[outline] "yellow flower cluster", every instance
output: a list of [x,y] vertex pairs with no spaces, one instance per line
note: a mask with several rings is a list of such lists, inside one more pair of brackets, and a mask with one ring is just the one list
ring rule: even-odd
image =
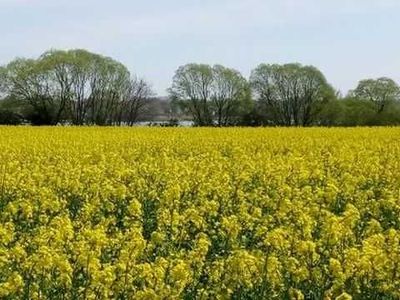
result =
[[393,128],[333,129],[268,129],[66,128],[24,128],[0,127],[0,299],[400,299],[400,129]]

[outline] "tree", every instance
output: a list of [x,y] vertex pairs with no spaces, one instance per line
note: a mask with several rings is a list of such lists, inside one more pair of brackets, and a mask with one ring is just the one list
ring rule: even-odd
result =
[[215,117],[218,126],[223,126],[232,125],[234,122],[234,118],[239,116],[239,114],[244,112],[249,106],[250,98],[251,98],[250,93],[246,79],[236,70],[227,68],[220,65],[215,65],[212,69],[213,77],[211,97]]
[[59,98],[54,97],[54,85],[49,78],[49,70],[46,65],[40,63],[40,61],[29,59],[16,59],[10,63],[3,69],[2,73],[3,89],[9,96],[19,100],[28,104],[32,107],[32,111],[31,118],[34,123],[39,125],[43,124],[52,125],[57,124],[58,118],[61,114],[64,108],[64,106],[59,102]]
[[169,90],[172,99],[180,101],[185,104],[187,109],[192,116],[195,124],[199,126],[205,126],[213,124],[210,104],[213,79],[213,74],[212,69],[209,65],[201,64],[188,64],[178,68],[173,78],[172,86]]
[[130,74],[126,67],[120,63],[110,58],[79,49],[77,50],[61,51],[57,50],[49,51],[41,56],[41,62],[51,70],[52,79],[56,82],[57,92],[54,97],[60,98],[59,102],[65,105],[73,124],[78,125],[88,124],[105,125],[111,125],[117,113],[118,106],[122,99],[129,83]]
[[2,109],[0,107],[0,125],[18,125],[22,123],[22,117],[18,114],[10,110]]
[[119,112],[118,122],[120,125],[123,121],[129,126],[133,126],[138,120],[141,114],[145,113],[145,109],[150,103],[150,98],[154,93],[150,85],[143,79],[135,77],[130,80],[125,93],[122,101],[120,105]]
[[180,103],[184,105],[192,116],[195,124],[199,126],[209,126],[215,123],[219,126],[231,125],[238,114],[249,104],[250,96],[250,91],[247,82],[238,71],[224,67],[220,65],[211,66],[202,64],[188,64],[179,68],[176,72],[173,81],[172,87],[169,89],[171,97],[173,103]]
[[376,110],[379,113],[381,113],[389,103],[394,102],[400,101],[400,87],[396,82],[389,78],[385,77],[383,77],[376,79],[371,79],[361,80],[358,84],[357,88],[349,93],[350,96],[360,99],[368,100],[375,104]]
[[90,117],[89,121],[91,124],[104,125],[111,125],[118,114],[118,107],[126,95],[126,89],[129,88],[130,74],[126,67],[110,58],[96,57],[94,61],[92,77],[90,84],[91,88],[90,109]]
[[0,97],[0,124],[7,125],[16,125],[20,124],[24,122],[25,117],[29,111],[27,108],[27,105],[25,105],[19,101],[10,97],[6,96],[2,97]]
[[37,59],[17,59],[0,70],[0,76],[1,88],[6,95],[28,104],[31,108],[28,118],[32,123],[54,125],[65,119],[75,125],[91,124],[102,125],[110,125],[118,121],[122,104],[133,94],[129,95],[127,91],[132,89],[131,85],[130,74],[126,67],[113,59],[79,49],[66,51],[55,50],[47,51]]
[[272,115],[272,120],[276,125],[295,126],[307,126],[312,124],[316,116],[321,109],[324,103],[334,96],[334,91],[320,71],[314,67],[297,64],[273,65],[261,64],[251,73],[250,82],[251,86],[259,101],[263,102]]

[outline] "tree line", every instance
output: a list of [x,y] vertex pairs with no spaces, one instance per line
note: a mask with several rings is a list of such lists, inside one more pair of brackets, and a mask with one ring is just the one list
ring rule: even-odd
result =
[[[321,71],[314,67],[294,63],[281,65],[275,64],[261,64],[252,71],[250,77],[246,78],[237,70],[220,65],[190,64],[179,67],[174,74],[171,86],[168,90],[168,115],[171,125],[178,124],[181,119],[190,119],[195,126],[351,126],[400,125],[400,86],[393,80],[387,77],[361,80],[355,88],[344,97],[330,85]],[[17,58],[4,66],[0,67],[0,124],[14,124],[29,123],[35,125],[55,125],[60,124],[83,125],[123,125],[132,126],[142,119],[145,112],[154,109],[152,105],[155,95],[150,83],[130,73],[124,65],[114,59],[83,50],[52,50],[46,52],[36,59]]]
[[0,69],[0,87],[3,97],[2,106],[9,109],[2,109],[3,113],[18,119],[17,115],[35,125],[54,125],[62,123],[77,125],[117,125],[126,124],[131,125],[135,123],[152,92],[150,85],[144,80],[130,74],[126,67],[113,59],[83,50],[73,50],[69,51],[48,51],[36,59],[16,59]]

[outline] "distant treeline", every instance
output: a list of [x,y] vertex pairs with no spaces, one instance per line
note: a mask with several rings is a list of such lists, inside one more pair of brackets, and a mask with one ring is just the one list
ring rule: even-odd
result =
[[261,64],[252,71],[250,78],[246,78],[236,70],[219,65],[189,64],[179,67],[173,77],[168,98],[157,98],[148,82],[130,73],[124,65],[110,58],[83,50],[50,50],[36,59],[27,59],[19,58],[0,68],[0,124],[15,125],[19,124],[50,125],[66,124],[75,125],[119,125],[132,126],[141,121],[164,121],[166,125],[176,126],[181,121],[191,120],[195,126],[349,126],[400,125],[400,87],[394,80],[385,77],[361,80],[353,90],[343,96],[330,85],[323,74],[316,67],[297,64]]

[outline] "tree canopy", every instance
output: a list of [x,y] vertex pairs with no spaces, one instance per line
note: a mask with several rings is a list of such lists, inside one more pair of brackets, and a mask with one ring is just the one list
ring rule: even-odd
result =
[[246,109],[245,107],[249,104],[250,92],[248,84],[245,78],[236,70],[219,65],[212,66],[204,64],[188,64],[178,68],[173,79],[172,87],[169,90],[171,97],[180,101],[185,105],[189,113],[191,114],[196,125],[202,126],[215,124],[219,126],[225,126],[234,124],[240,112]]
[[[2,90],[10,96],[29,105],[31,109],[30,117],[33,123],[53,125],[68,119],[74,125],[90,124],[103,125],[110,125],[117,121],[121,121],[125,107],[131,100],[136,88],[141,88],[136,83],[136,79],[132,80],[130,73],[124,65],[110,58],[106,57],[83,50],[72,50],[66,51],[53,50],[46,52],[37,59],[16,59],[1,69]],[[147,83],[146,93],[140,92],[141,97],[148,97],[152,91]]]
[[370,101],[375,104],[376,110],[380,113],[384,110],[387,105],[392,102],[398,102],[400,99],[400,88],[398,84],[393,80],[386,77],[382,77],[377,79],[371,79],[361,80],[355,90],[351,91],[350,94],[354,97]]
[[267,110],[271,113],[272,121],[275,125],[296,126],[304,126],[311,125],[322,104],[334,96],[334,90],[327,82],[323,74],[317,68],[310,66],[303,66],[299,64],[272,65],[262,64],[251,72],[250,83],[258,100],[264,103]]

